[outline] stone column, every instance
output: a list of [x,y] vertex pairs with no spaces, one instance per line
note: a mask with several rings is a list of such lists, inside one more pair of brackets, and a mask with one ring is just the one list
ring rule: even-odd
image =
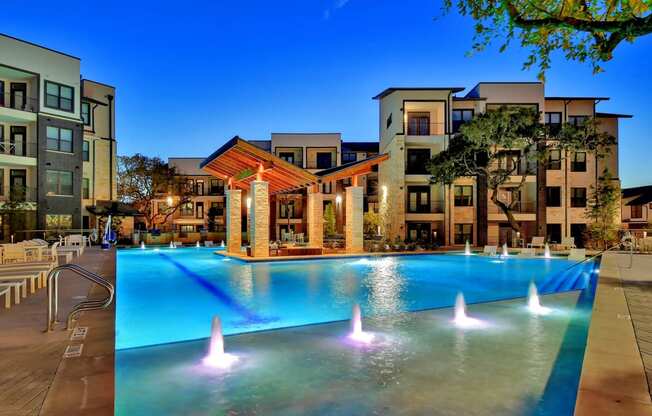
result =
[[351,186],[346,188],[346,222],[345,233],[346,249],[347,253],[357,253],[363,251],[363,188],[359,186]]
[[324,225],[323,218],[323,197],[322,193],[308,188],[307,203],[308,236],[311,247],[323,247],[323,242]]
[[242,194],[242,190],[226,190],[226,226],[227,252],[230,253],[239,254],[241,250],[242,236],[241,228],[242,226],[241,222]]
[[252,257],[265,257],[269,256],[269,235],[270,221],[269,186],[268,182],[262,181],[251,181],[250,192],[251,203],[250,212],[250,244]]

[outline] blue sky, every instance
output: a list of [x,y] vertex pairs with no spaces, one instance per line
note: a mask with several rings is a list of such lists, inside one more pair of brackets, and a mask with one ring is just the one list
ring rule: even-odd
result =
[[[235,134],[248,138],[268,138],[271,132],[342,132],[344,139],[361,140],[378,138],[378,104],[370,98],[388,86],[472,86],[479,81],[536,81],[536,72],[520,70],[526,54],[516,46],[501,54],[495,49],[467,58],[472,35],[472,20],[453,14],[441,17],[440,1],[406,0],[184,1],[32,1],[26,10],[23,0],[5,0],[0,18],[0,31],[81,57],[83,77],[117,86],[117,132],[120,154],[141,153],[160,156],[206,156]],[[612,62],[605,65],[606,72],[593,77],[589,65],[566,62],[558,55],[547,76],[546,93],[550,95],[607,95],[612,100],[598,105],[599,110],[634,114],[634,118],[621,122],[620,175],[626,187],[652,183],[650,135],[652,128],[651,84],[652,62],[652,35],[619,47]]]

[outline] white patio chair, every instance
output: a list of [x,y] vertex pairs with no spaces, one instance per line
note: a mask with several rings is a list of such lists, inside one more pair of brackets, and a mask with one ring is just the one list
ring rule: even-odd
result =
[[3,246],[3,264],[16,263],[23,263],[27,261],[27,257],[24,245],[16,244],[7,244]]
[[496,256],[497,254],[497,246],[495,246],[485,245],[483,251],[483,255]]
[[27,289],[26,280],[21,280],[1,282],[0,285],[0,289],[5,288],[14,289],[14,303],[20,305],[21,297],[25,298],[27,294],[26,291]]
[[5,299],[5,308],[7,309],[11,307],[11,288],[9,287],[0,287],[0,296],[4,295]]
[[530,248],[543,248],[545,243],[545,238],[543,237],[532,237],[532,242],[527,244],[527,247]]
[[212,247],[214,246],[214,242],[208,240],[204,242],[204,246],[207,247]]
[[560,244],[560,248],[563,249],[571,249],[576,248],[576,246],[574,242],[574,237],[563,237]]

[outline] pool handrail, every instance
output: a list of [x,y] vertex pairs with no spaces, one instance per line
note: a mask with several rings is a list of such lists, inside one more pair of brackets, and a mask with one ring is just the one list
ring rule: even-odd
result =
[[109,306],[114,299],[115,291],[113,284],[97,274],[90,271],[76,264],[69,263],[53,268],[48,274],[47,280],[48,294],[48,298],[47,321],[46,332],[51,332],[58,321],[58,281],[60,272],[64,270],[69,270],[78,275],[88,280],[105,288],[108,293],[107,297],[102,299],[82,301],[74,306],[67,316],[66,325],[66,329],[70,330],[72,321],[77,314],[83,311],[92,310],[103,309]]

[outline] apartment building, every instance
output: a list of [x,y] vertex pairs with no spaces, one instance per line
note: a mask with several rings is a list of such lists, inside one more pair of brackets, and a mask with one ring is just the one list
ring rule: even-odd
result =
[[116,200],[116,158],[114,88],[97,82],[81,79],[81,61],[77,57],[5,35],[0,35],[0,202],[6,210],[10,205],[14,211],[20,211],[23,220],[17,225],[3,224],[0,228],[0,240],[8,240],[13,233],[18,240],[26,237],[22,230],[58,230],[86,228],[93,226],[94,218],[86,208],[102,201]]
[[[225,225],[225,184],[222,179],[208,175],[198,166],[205,158],[170,158],[167,163],[175,169],[192,193],[191,200],[182,206],[169,216],[161,228],[164,231],[174,231],[179,233],[181,239],[193,240],[200,238],[202,231],[223,233]],[[288,162],[317,174],[350,163],[368,158],[378,153],[378,141],[343,141],[340,133],[272,133],[270,140],[247,140],[252,144]],[[290,193],[285,193],[271,196],[270,235],[272,239],[280,239],[282,232],[306,233],[307,229],[306,215],[307,202],[305,189]],[[344,219],[344,188],[351,184],[344,180],[340,180],[333,183],[321,183],[324,207],[328,204],[332,204],[336,215],[337,233],[343,233]],[[377,210],[377,174],[371,173],[361,180],[365,190],[364,200],[365,210]],[[242,230],[247,235],[249,197],[243,190]],[[157,202],[156,211],[163,213],[167,212],[167,202],[163,197]],[[209,215],[211,207],[213,215]]]
[[562,237],[573,236],[581,245],[588,222],[585,213],[587,199],[605,167],[618,181],[618,149],[615,145],[608,158],[598,160],[589,152],[552,153],[547,163],[529,166],[517,154],[518,173],[527,173],[525,186],[518,190],[519,176],[499,189],[501,201],[515,202],[515,216],[522,230],[519,234],[513,232],[504,214],[490,199],[486,185],[471,177],[458,179],[450,186],[430,183],[425,164],[432,156],[446,148],[461,126],[477,114],[504,106],[532,107],[541,113],[541,120],[554,128],[566,123],[578,124],[589,118],[599,118],[601,128],[618,138],[618,120],[632,116],[598,112],[596,106],[609,97],[547,96],[541,82],[511,83],[481,82],[464,95],[457,95],[466,89],[462,87],[417,88],[388,88],[373,98],[379,102],[380,153],[389,153],[390,158],[379,167],[379,182],[388,196],[384,206],[389,217],[388,234],[409,241],[434,241],[443,245],[464,244],[467,240],[473,244],[522,244],[536,235],[545,235],[549,241],[560,242]]
[[652,185],[638,187],[626,188],[622,190],[621,199],[621,206],[622,222],[623,226],[629,229],[648,229],[652,228]]

